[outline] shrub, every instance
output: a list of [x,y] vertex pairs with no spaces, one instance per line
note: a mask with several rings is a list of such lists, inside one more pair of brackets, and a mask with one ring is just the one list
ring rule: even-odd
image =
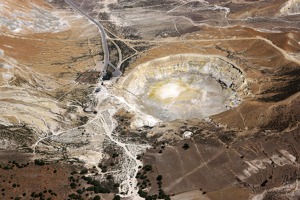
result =
[[73,182],[70,184],[70,186],[72,189],[76,188],[77,185]]
[[78,192],[76,193],[80,194],[84,193],[84,190],[79,189],[75,191]]
[[150,165],[146,165],[142,168],[146,171],[151,171],[152,170],[152,166]]
[[117,188],[121,185],[119,183],[115,183],[114,186],[115,187]]
[[110,190],[99,185],[100,186],[96,186],[94,187],[94,191],[97,195],[97,193],[110,193]]
[[77,195],[73,193],[68,196],[72,199],[76,199],[77,197]]
[[115,158],[119,156],[119,154],[117,153],[113,153],[112,158]]
[[86,168],[84,169],[80,172],[80,174],[84,174],[88,173],[88,170]]
[[142,190],[139,190],[138,193],[140,197],[146,198],[148,195],[148,193]]
[[76,171],[72,171],[71,174],[72,175],[77,174],[77,172]]
[[156,179],[157,181],[161,181],[162,179],[162,175],[158,175]]
[[13,168],[13,166],[11,166],[7,165],[6,167],[5,165],[3,169],[5,170],[9,170]]
[[122,198],[118,195],[117,195],[112,199],[115,200],[120,200]]
[[89,187],[85,190],[90,191],[94,191],[94,186],[90,186],[92,187]]
[[37,165],[41,166],[45,165],[44,161],[39,159],[35,159],[34,161],[35,165]]
[[146,179],[148,177],[143,174],[138,178],[142,179]]
[[100,186],[100,182],[96,180],[93,180],[89,183],[95,186]]
[[189,148],[189,144],[186,143],[181,147],[185,150],[187,150]]
[[82,179],[85,179],[83,180],[87,181],[88,185],[89,184],[94,180],[90,177],[83,176]]
[[106,178],[107,180],[108,178],[108,180],[113,178],[113,176],[112,175],[108,175]]
[[101,199],[99,195],[97,195],[92,199],[95,200],[100,200]]
[[105,75],[103,76],[103,80],[110,80],[113,75],[111,71],[106,71]]

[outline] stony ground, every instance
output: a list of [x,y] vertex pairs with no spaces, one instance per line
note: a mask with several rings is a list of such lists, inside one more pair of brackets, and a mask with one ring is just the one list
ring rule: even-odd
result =
[[[173,0],[155,1],[107,1],[96,1],[74,0],[73,2],[104,26],[109,39],[110,61],[125,73],[115,84],[102,86],[97,79],[102,75],[97,71],[103,58],[101,39],[96,26],[75,11],[62,0],[45,1],[41,0],[18,1],[5,0],[0,2],[0,142],[0,199],[121,199],[206,199],[298,199],[299,147],[300,65],[299,0],[279,0],[234,1],[224,0],[198,1]],[[176,54],[192,54],[221,57],[238,67],[244,75],[245,83],[240,93],[244,100],[237,107],[204,120],[196,119],[161,122],[152,127],[157,121],[141,112],[123,98],[126,91],[120,82],[138,66],[156,59]],[[186,131],[192,132],[191,138],[182,137]]]

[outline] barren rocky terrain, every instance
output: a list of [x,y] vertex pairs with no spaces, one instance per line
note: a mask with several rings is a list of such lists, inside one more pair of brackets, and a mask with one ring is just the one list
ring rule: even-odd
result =
[[0,6],[0,199],[102,199],[106,200],[131,199],[217,200],[222,199],[239,200],[300,199],[299,181],[300,83],[300,0],[294,0],[144,0],[88,0],[1,0]]

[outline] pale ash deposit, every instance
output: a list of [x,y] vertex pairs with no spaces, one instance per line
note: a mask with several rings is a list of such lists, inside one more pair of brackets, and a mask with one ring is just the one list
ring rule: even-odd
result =
[[151,61],[138,66],[122,80],[120,81],[120,85],[125,89],[124,96],[128,103],[133,105],[141,111],[154,117],[164,121],[169,121],[177,119],[205,118],[220,113],[237,106],[241,101],[240,95],[244,81],[244,77],[242,71],[224,59],[218,57],[193,54],[180,54],[157,59]]

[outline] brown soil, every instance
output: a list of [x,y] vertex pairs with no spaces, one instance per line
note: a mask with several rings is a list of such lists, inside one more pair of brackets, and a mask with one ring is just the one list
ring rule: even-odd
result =
[[30,199],[33,192],[37,194],[42,193],[44,198],[46,199],[50,197],[52,199],[66,199],[73,190],[70,189],[68,178],[70,174],[75,168],[74,166],[60,163],[53,164],[49,164],[42,166],[38,166],[33,164],[29,164],[28,166],[21,168],[16,167],[13,163],[5,163],[1,166],[14,166],[13,169],[5,170],[2,168],[0,170],[1,194],[1,199],[8,199],[12,197],[14,199],[17,197],[23,197],[20,199]]
[[[288,152],[297,159],[300,152],[298,141],[299,141],[298,129],[293,131],[282,133],[269,133],[263,132],[255,133],[251,136],[244,137],[245,133],[241,132],[234,135],[232,139],[228,140],[222,137],[229,134],[222,135],[222,130],[215,131],[206,129],[204,131],[195,133],[192,139],[180,141],[175,144],[165,147],[161,154],[155,149],[149,150],[142,158],[144,165],[152,165],[152,171],[145,174],[151,183],[149,194],[158,194],[158,187],[156,177],[162,174],[162,188],[164,192],[170,195],[178,195],[189,191],[200,190],[203,195],[207,195],[211,199],[219,199],[221,195],[225,199],[246,199],[252,194],[259,193],[267,189],[278,187],[284,183],[291,183],[295,181],[299,175],[298,165],[289,159],[284,152]],[[186,150],[182,147],[186,144],[190,145]]]

